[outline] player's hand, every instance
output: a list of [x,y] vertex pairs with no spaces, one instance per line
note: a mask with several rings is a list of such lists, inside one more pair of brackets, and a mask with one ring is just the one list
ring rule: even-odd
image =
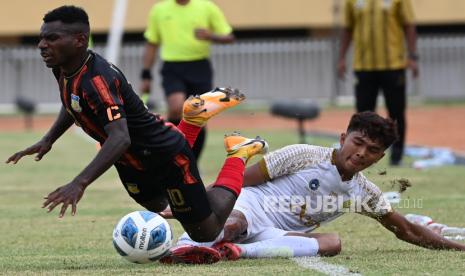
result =
[[209,30],[200,28],[198,28],[194,30],[194,34],[196,38],[200,40],[204,40],[211,41],[213,36],[212,34]]
[[140,89],[139,91],[143,93],[149,93],[151,89],[151,80],[149,79],[142,79],[141,82]]
[[339,59],[337,66],[337,73],[339,78],[343,80],[344,78],[345,80],[346,68],[346,63],[344,59],[340,60]]
[[77,209],[77,203],[79,202],[83,195],[85,188],[84,186],[79,184],[80,183],[72,182],[68,184],[58,188],[47,196],[43,198],[46,200],[43,204],[42,208],[46,208],[49,210],[46,212],[51,212],[54,208],[60,204],[62,205],[59,215],[60,218],[63,217],[70,204],[71,206],[71,213],[74,217]]
[[166,209],[161,212],[157,213],[161,216],[166,219],[173,219],[174,217],[172,212],[169,206]]
[[419,74],[419,70],[417,61],[410,59],[409,58],[407,65],[407,66],[412,72],[412,76],[415,78],[417,78]]
[[35,144],[21,151],[17,152],[11,156],[6,160],[6,164],[11,162],[15,164],[23,157],[27,155],[37,154],[35,158],[35,161],[40,161],[44,155],[50,151],[52,147],[51,143],[44,140],[41,140]]

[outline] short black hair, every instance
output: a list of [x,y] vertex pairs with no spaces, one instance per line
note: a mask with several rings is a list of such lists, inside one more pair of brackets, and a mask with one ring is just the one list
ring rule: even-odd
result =
[[70,5],[66,5],[54,9],[46,13],[43,18],[43,22],[46,23],[57,21],[60,21],[66,24],[72,24],[76,23],[83,24],[82,32],[89,32],[90,27],[89,20],[88,16],[85,10],[82,8]]
[[358,131],[365,135],[367,135],[371,140],[380,142],[384,145],[385,149],[392,145],[399,137],[397,129],[397,124],[392,120],[388,118],[384,118],[374,112],[370,111],[363,111],[365,112],[356,113],[352,116],[347,129],[347,133]]

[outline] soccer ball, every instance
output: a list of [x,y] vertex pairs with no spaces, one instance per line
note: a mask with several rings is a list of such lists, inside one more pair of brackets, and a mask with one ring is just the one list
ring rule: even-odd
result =
[[113,232],[113,243],[114,247],[119,254],[127,260],[134,263],[147,263],[156,261],[165,255],[172,246],[173,235],[170,226],[167,221],[158,214],[148,211],[135,211],[124,216],[116,225]]

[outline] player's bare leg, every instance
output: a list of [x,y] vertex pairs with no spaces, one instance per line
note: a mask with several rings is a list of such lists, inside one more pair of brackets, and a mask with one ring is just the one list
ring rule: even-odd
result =
[[222,168],[214,185],[208,190],[207,195],[212,212],[210,216],[201,222],[194,224],[183,224],[183,227],[192,239],[198,242],[204,242],[213,241],[223,229],[226,220],[230,214],[242,187],[243,177],[247,161],[253,156],[266,153],[268,149],[266,141],[258,137],[252,139],[244,137],[237,133],[234,133],[225,137],[224,141],[228,156]]

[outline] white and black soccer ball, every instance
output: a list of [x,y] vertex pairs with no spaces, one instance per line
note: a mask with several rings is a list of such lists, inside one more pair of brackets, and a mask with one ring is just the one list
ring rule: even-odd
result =
[[173,236],[170,226],[166,220],[158,214],[148,211],[135,211],[124,216],[116,225],[113,232],[113,244],[117,252],[128,261],[135,263],[147,263],[156,261],[165,255],[172,246]]

